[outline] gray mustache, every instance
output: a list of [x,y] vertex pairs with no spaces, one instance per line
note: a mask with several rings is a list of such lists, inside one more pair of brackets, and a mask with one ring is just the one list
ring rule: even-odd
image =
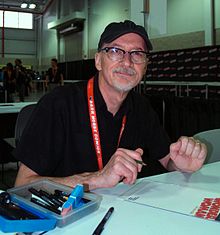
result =
[[135,75],[136,73],[136,71],[134,69],[130,68],[125,68],[119,67],[117,68],[116,68],[112,71],[115,72],[119,72],[124,73],[130,75]]

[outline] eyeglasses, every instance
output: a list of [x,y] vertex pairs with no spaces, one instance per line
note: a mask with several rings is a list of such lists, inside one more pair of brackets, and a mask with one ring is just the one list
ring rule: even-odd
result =
[[131,51],[126,51],[122,49],[115,47],[106,47],[99,50],[102,51],[106,52],[108,57],[113,61],[121,61],[123,60],[126,53],[128,53],[130,55],[131,59],[132,62],[136,64],[141,64],[149,61],[149,53],[148,53],[144,51],[135,50]]

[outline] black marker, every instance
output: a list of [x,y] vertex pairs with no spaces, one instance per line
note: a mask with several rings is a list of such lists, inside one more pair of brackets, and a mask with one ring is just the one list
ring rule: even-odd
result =
[[45,198],[45,197],[55,205],[59,207],[61,206],[62,208],[63,202],[59,201],[55,196],[54,198],[54,195],[48,193],[48,192],[41,190],[39,190],[40,195],[41,193],[41,198],[42,196],[44,200]]
[[60,211],[56,208],[55,208],[52,206],[48,204],[43,202],[44,201],[41,201],[36,198],[31,198],[30,201],[36,204],[49,210],[58,214],[60,214]]
[[34,195],[37,197],[42,199],[45,203],[50,205],[50,206],[55,208],[56,210],[58,206],[59,208],[59,204],[57,207],[57,204],[54,203],[51,198],[50,199],[48,195],[45,194],[47,193],[42,193],[41,189],[40,191],[38,191],[34,188],[29,188],[28,190]]
[[112,214],[114,210],[114,209],[112,206],[105,215],[99,224],[96,228],[92,235],[100,235],[104,228],[106,223]]

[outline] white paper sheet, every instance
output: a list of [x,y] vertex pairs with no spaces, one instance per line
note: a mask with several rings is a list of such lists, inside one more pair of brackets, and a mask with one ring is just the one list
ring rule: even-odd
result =
[[[200,217],[208,213],[210,209],[214,207],[216,215],[220,210],[220,194],[200,189],[192,188],[184,186],[174,184],[170,184],[152,181],[144,180],[139,183],[126,192],[123,193],[120,197],[127,201],[143,205],[148,206],[159,208],[165,210],[171,211],[188,215],[195,215],[195,213],[202,209],[202,215],[200,212]],[[207,216],[202,218],[208,218]],[[202,207],[200,206],[203,202]]]

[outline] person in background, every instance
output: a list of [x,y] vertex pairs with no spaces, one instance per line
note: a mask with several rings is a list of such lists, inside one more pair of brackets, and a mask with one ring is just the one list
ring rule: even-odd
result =
[[41,80],[45,80],[46,78],[46,76],[45,71],[41,71],[40,78]]
[[32,81],[34,78],[34,71],[31,69],[27,69],[26,72],[25,88],[25,96],[29,96],[29,95],[32,91]]
[[21,102],[24,102],[25,92],[25,87],[26,83],[27,75],[25,67],[23,67],[22,62],[20,59],[15,59],[15,69],[16,83],[16,87],[18,92],[19,98]]
[[[98,50],[95,56],[95,63],[98,73],[85,84],[75,84],[58,88],[47,94],[39,101],[29,122],[16,149],[16,157],[21,163],[15,183],[16,186],[32,182],[41,179],[47,179],[73,187],[80,182],[89,190],[99,188],[113,187],[121,181],[126,184],[134,184],[137,178],[169,171],[178,171],[191,173],[200,169],[204,162],[207,152],[206,146],[191,137],[182,136],[176,142],[171,144],[169,139],[161,125],[155,112],[146,98],[133,90],[140,82],[146,72],[149,61],[148,54],[152,49],[152,45],[144,28],[131,21],[127,20],[123,22],[113,22],[106,27],[100,38],[98,45]],[[147,165],[143,167],[142,161]]]
[[15,72],[13,66],[13,64],[11,63],[7,63],[7,64],[5,68],[3,76],[4,82],[4,86],[7,92],[7,102],[14,102],[14,100],[13,96],[15,92],[16,88],[16,79]]
[[62,86],[64,81],[63,75],[60,69],[59,70],[57,59],[53,58],[52,60],[51,58],[51,68],[48,69],[46,76],[46,80],[47,84],[46,86],[47,88],[49,84],[49,86],[51,91],[54,87],[61,86]]

